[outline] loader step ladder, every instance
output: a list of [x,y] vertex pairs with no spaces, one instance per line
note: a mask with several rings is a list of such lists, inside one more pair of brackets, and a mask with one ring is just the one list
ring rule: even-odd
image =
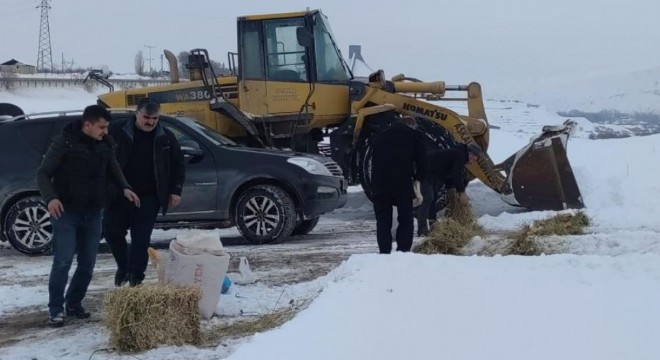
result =
[[210,64],[210,59],[206,49],[193,49],[190,54],[188,67],[197,69],[203,82],[204,86],[211,98],[209,105],[211,110],[222,114],[228,117],[245,129],[251,139],[263,148],[265,146],[259,135],[258,131],[252,120],[233,104],[229,102],[223,92],[213,68]]
[[264,143],[260,139],[258,131],[252,120],[248,117],[239,109],[233,104],[227,101],[226,101],[224,97],[217,97],[211,100],[210,107],[212,111],[219,112],[229,117],[241,125],[248,133],[252,137],[262,146],[265,147]]

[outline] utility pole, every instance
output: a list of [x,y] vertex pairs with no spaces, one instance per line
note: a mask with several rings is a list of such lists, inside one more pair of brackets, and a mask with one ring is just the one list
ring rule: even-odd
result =
[[39,43],[37,65],[37,70],[42,72],[47,71],[53,72],[51,40],[50,37],[48,14],[50,8],[49,1],[51,0],[41,0],[41,3],[35,8],[41,8],[41,15],[39,37]]
[[145,45],[144,46],[144,47],[149,49],[149,58],[146,60],[149,60],[149,65],[150,73],[153,73],[153,70],[151,61],[154,60],[151,56],[151,49],[155,48],[157,46]]
[[164,55],[162,54],[160,55],[161,65],[160,74],[164,73],[163,72],[163,59]]

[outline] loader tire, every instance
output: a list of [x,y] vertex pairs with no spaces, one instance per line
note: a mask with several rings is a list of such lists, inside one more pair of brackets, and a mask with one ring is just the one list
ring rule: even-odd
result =
[[[375,133],[358,144],[357,154],[356,158],[358,173],[358,178],[365,194],[369,200],[372,200],[373,192],[372,193],[371,171],[373,150],[371,145],[378,133]],[[416,130],[422,133],[427,150],[449,148],[455,142],[448,131],[442,127],[425,119],[418,118],[418,126]],[[436,208],[438,212],[447,206],[447,189],[443,186],[436,189]]]
[[356,159],[358,172],[358,179],[363,189],[365,196],[371,201],[373,201],[373,195],[371,179],[371,170],[373,150],[371,146],[372,140],[379,134],[374,134],[358,144],[358,147]]

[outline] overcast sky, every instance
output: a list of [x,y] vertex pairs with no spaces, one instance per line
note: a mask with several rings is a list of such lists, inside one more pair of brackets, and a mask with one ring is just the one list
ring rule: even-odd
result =
[[[660,0],[453,0],[333,0],[323,1],[281,0],[277,1],[247,0],[234,1],[202,0],[171,1],[163,0],[51,0],[50,25],[54,65],[61,65],[62,52],[67,61],[75,60],[76,66],[109,66],[114,72],[133,72],[134,55],[141,49],[149,56],[145,45],[156,46],[152,51],[153,67],[159,69],[161,49],[169,49],[175,53],[198,47],[207,48],[214,59],[224,61],[227,51],[236,51],[236,16],[320,8],[328,17],[345,58],[350,44],[361,44],[366,62],[372,67],[384,69],[388,77],[401,72],[409,76],[458,84],[478,81],[492,86],[518,84],[530,85],[660,67],[660,29],[657,18],[660,13]],[[12,58],[36,65],[40,14],[36,7],[40,0],[0,0],[0,63]]]

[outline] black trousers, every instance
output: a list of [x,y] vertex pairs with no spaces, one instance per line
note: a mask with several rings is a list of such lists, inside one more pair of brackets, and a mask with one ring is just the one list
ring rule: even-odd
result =
[[434,183],[428,180],[423,180],[420,185],[420,189],[423,199],[422,204],[416,209],[417,219],[417,231],[418,235],[428,233],[429,229],[429,225],[428,222],[429,218],[434,220],[436,219],[435,192],[435,188]]
[[[131,274],[136,280],[142,280],[148,263],[148,250],[152,232],[160,205],[156,193],[140,196],[141,207],[136,207],[123,196],[106,209],[103,220],[103,228],[106,241],[111,250],[118,267],[118,271],[127,274]],[[127,244],[126,235],[130,227],[131,245]]]
[[374,196],[373,202],[377,225],[377,240],[380,252],[386,254],[391,253],[392,247],[392,236],[391,231],[393,219],[392,218],[393,207],[397,206],[398,218],[397,216],[398,226],[396,232],[397,251],[408,252],[411,248],[413,239],[414,225],[412,199],[409,195],[391,194],[378,194]]

